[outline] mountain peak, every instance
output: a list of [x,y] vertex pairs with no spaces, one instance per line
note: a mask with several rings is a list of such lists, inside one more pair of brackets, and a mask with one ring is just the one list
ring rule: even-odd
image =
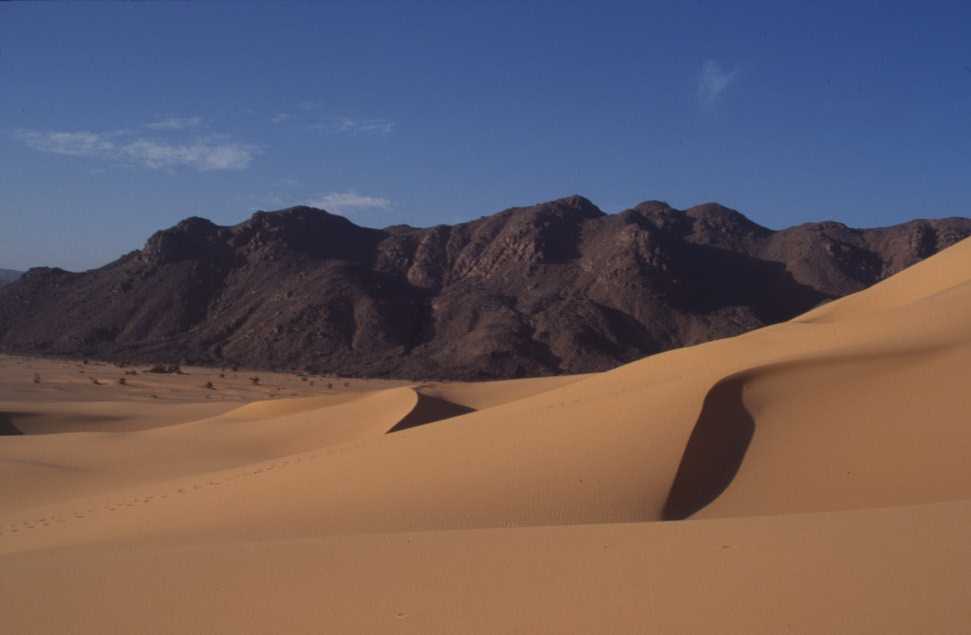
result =
[[705,233],[715,232],[728,234],[734,231],[741,231],[747,234],[753,234],[766,235],[772,233],[769,229],[754,222],[738,211],[715,202],[702,203],[685,210],[685,215],[700,223],[700,227],[696,226],[696,230]]
[[256,210],[243,224],[255,224],[278,225],[290,222],[333,222],[344,223],[353,225],[352,221],[341,215],[332,213],[320,208],[304,205],[299,205],[272,211]]
[[583,216],[589,218],[594,218],[606,215],[603,211],[587,198],[577,194],[575,194],[557,199],[544,204],[553,207],[558,207],[570,209],[578,211]]
[[193,216],[185,219],[170,228],[158,231],[149,238],[141,252],[144,259],[158,265],[166,263],[202,257],[206,255],[216,235],[221,228],[205,218]]

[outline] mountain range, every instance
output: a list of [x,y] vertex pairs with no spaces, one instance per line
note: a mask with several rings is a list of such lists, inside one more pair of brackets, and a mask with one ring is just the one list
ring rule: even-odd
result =
[[680,211],[660,201],[648,201],[619,213],[606,214],[584,197],[573,196],[535,205],[513,208],[466,223],[422,228],[400,225],[377,229],[358,226],[343,217],[303,205],[274,212],[259,211],[235,226],[219,226],[203,218],[191,217],[150,237],[144,246],[101,268],[80,273],[36,267],[0,290],[0,352],[93,357],[113,360],[232,365],[361,376],[473,379],[600,371],[661,351],[733,335],[790,318],[830,300],[865,288],[971,235],[971,219],[916,220],[886,228],[855,229],[836,222],[810,223],[775,231],[755,223],[736,211],[712,202]]

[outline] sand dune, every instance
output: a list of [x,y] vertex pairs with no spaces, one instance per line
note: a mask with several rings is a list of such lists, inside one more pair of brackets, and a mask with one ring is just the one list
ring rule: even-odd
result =
[[115,491],[120,486],[159,482],[194,474],[207,474],[387,433],[399,426],[419,425],[449,414],[427,406],[428,399],[405,387],[352,395],[330,396],[253,403],[210,418],[127,433],[77,433],[9,438],[0,448],[0,478],[12,482],[19,478],[29,482],[30,497],[15,487],[0,491],[0,503],[5,511],[30,509],[44,503]]
[[[966,424],[971,405],[964,379],[971,357],[971,242],[966,241],[859,294],[824,305],[788,323],[656,356],[599,375],[472,384],[360,385],[357,390],[266,401],[233,387],[236,406],[205,404],[203,388],[169,386],[172,399],[127,403],[116,410],[132,421],[144,406],[143,424],[110,425],[111,407],[86,402],[90,389],[55,408],[94,423],[59,423],[48,413],[47,433],[0,437],[0,599],[18,632],[55,632],[79,623],[83,632],[179,631],[286,632],[955,632],[968,622],[971,554],[964,532],[971,508],[971,429]],[[27,425],[28,400],[0,402],[11,426]]]

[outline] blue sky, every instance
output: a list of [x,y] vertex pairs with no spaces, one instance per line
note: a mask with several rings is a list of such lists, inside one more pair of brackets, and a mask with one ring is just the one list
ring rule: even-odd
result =
[[772,228],[831,217],[854,226],[885,225],[916,217],[971,214],[971,3],[899,2],[617,2],[409,2],[266,5],[0,3],[0,267],[59,266],[74,270],[98,266],[142,244],[151,232],[194,214],[232,225],[255,211],[312,202],[366,225],[450,223],[577,192],[609,211],[618,211],[645,199],[662,199],[679,208],[715,199]]

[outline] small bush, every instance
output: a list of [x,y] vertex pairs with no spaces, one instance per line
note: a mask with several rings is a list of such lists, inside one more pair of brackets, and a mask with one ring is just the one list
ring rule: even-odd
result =
[[252,377],[250,377],[250,380],[253,385],[258,385],[260,382],[260,378],[256,376]]
[[208,381],[207,383],[206,381],[205,387],[206,389],[213,390],[215,389],[214,385],[212,381]]
[[41,379],[39,374],[35,373],[33,377],[33,383],[35,384],[39,384],[41,383]]
[[124,377],[120,377],[117,381],[118,384],[124,386],[128,385],[127,384],[127,379]]
[[99,385],[98,386],[102,385],[100,381],[98,379],[94,377],[90,377],[91,382],[95,385]]

